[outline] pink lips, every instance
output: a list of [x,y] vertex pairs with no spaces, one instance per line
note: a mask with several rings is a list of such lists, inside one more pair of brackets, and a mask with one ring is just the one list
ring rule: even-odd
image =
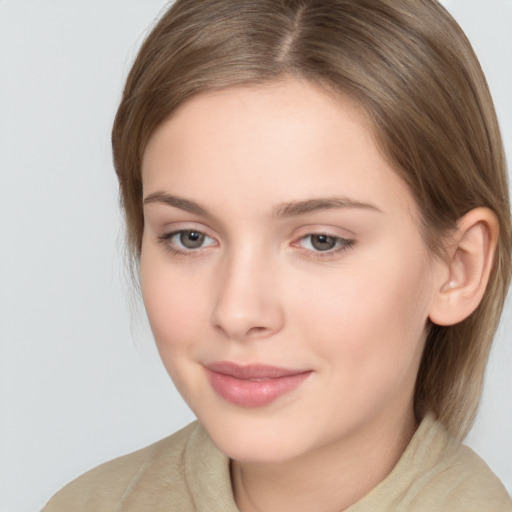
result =
[[298,387],[313,372],[309,371],[295,370],[263,365],[254,365],[242,366],[229,362],[217,362],[209,364],[205,367],[210,382],[215,392],[228,402],[244,407],[253,408],[265,406]]

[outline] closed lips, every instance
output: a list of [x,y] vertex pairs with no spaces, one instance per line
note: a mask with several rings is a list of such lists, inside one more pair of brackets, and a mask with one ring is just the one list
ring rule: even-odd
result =
[[211,386],[218,395],[226,401],[239,406],[251,408],[265,406],[297,388],[312,372],[308,370],[289,369],[265,365],[250,365],[242,366],[229,362],[216,362],[205,366]]

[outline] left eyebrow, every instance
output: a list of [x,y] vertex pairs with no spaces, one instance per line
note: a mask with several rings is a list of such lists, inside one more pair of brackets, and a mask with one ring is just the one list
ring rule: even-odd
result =
[[278,219],[302,215],[322,210],[351,208],[368,210],[383,213],[378,207],[372,204],[358,201],[344,197],[330,197],[326,198],[321,198],[283,203],[274,207],[272,213],[273,217]]

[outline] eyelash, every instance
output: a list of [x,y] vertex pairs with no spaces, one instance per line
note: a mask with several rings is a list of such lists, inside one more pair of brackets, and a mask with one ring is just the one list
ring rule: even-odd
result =
[[195,249],[193,248],[186,248],[182,249],[178,248],[172,243],[172,239],[177,236],[187,233],[197,233],[197,234],[213,241],[215,241],[205,233],[199,230],[189,229],[183,229],[168,233],[158,236],[158,242],[163,244],[166,251],[170,252],[174,256],[192,257],[199,256],[203,249],[208,246],[213,244],[209,244],[206,246],[202,246]]
[[[290,245],[300,248],[310,256],[316,259],[326,259],[334,257],[345,251],[349,250],[355,245],[356,241],[352,239],[349,239],[323,232],[318,232],[314,233],[309,233],[301,237]],[[177,236],[187,233],[195,233],[215,242],[215,240],[202,231],[190,229],[184,229],[175,231],[158,236],[158,242],[163,244],[166,251],[177,257],[195,257],[200,255],[206,247],[214,244],[209,243],[208,245],[195,248],[181,249],[172,244],[172,239]],[[336,247],[324,251],[312,249],[307,249],[300,246],[301,242],[309,239],[311,245],[311,240],[314,236],[319,237],[324,236],[334,241]]]
[[324,236],[333,240],[335,244],[334,248],[323,251],[312,249],[301,248],[304,252],[316,259],[324,259],[333,258],[350,249],[355,245],[356,241],[352,239],[349,239],[324,232],[316,232],[314,233],[309,233],[300,237],[297,242],[295,242],[291,245],[300,247],[300,243],[308,239],[310,240],[310,245],[312,245],[312,237],[319,237]]

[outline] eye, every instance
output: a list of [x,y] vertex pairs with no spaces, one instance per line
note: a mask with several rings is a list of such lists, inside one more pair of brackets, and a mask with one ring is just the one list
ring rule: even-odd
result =
[[336,238],[328,235],[322,234],[317,234],[313,235],[309,235],[310,244],[315,250],[322,251],[326,251],[331,250],[336,247],[337,242]]
[[188,249],[196,249],[202,246],[204,242],[206,237],[203,233],[196,231],[182,231],[178,233],[172,238],[177,238],[176,242],[177,240],[184,247]]
[[196,230],[181,230],[166,234],[160,237],[159,240],[167,245],[170,250],[176,252],[187,252],[196,250],[215,244],[215,241],[204,233]]
[[355,242],[352,240],[323,233],[316,233],[312,234],[309,234],[301,238],[297,244],[302,248],[311,251],[321,253],[334,253],[351,247]]

